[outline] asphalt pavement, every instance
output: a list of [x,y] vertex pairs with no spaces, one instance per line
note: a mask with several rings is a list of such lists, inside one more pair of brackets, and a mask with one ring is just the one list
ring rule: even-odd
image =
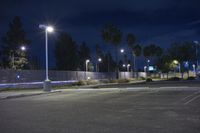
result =
[[157,87],[134,86],[130,85],[125,87],[114,87],[94,89],[89,88],[87,89],[70,89],[57,93],[46,93],[46,94],[0,100],[0,132],[3,133],[77,133],[200,133],[200,87],[196,86],[188,86],[184,85],[180,86],[163,86]]

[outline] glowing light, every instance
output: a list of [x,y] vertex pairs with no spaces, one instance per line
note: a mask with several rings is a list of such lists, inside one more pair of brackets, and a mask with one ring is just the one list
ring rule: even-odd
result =
[[103,60],[100,58],[97,60],[100,62]]
[[47,26],[46,29],[48,32],[53,32],[54,30],[52,26]]
[[26,50],[26,47],[25,46],[21,46],[21,50],[24,51]]

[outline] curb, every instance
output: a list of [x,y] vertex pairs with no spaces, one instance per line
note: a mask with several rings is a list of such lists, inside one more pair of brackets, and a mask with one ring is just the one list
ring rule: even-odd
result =
[[1,100],[11,99],[18,98],[26,97],[33,96],[47,94],[56,93],[63,92],[60,90],[55,90],[57,91],[44,92],[36,93],[28,94],[24,94],[12,95],[1,98],[0,99]]

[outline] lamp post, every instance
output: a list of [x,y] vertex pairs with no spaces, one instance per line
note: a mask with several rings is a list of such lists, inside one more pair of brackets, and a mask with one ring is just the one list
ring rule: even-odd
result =
[[85,61],[86,65],[86,70],[85,70],[87,73],[88,69],[88,63],[91,61],[88,59]]
[[146,76],[145,76],[147,79],[147,66],[144,66],[144,71]]
[[86,67],[85,70],[85,77],[86,81],[88,78],[87,77],[88,65],[88,64],[90,61],[88,58],[85,62]]
[[103,61],[102,60],[101,58],[98,58],[97,68],[97,72],[99,72],[99,63]]
[[44,25],[40,24],[39,27],[40,28],[45,30],[45,51],[46,65],[46,78],[44,82],[44,91],[51,91],[51,90],[50,86],[51,82],[49,79],[48,74],[48,31],[50,33],[54,31],[53,27],[52,26]]
[[198,46],[200,45],[198,41],[194,41],[194,42],[196,45],[196,67],[198,71],[199,62],[198,64]]
[[129,69],[131,65],[129,64],[127,64],[127,72],[129,72]]
[[193,68],[193,72],[196,77],[196,68],[195,64],[192,65]]
[[[126,65],[124,64],[123,63],[123,67],[126,69]],[[123,73],[124,73],[124,80],[125,78],[125,69]]]
[[[176,60],[173,60],[173,64],[175,64],[177,68],[178,65],[179,74],[181,72],[180,68],[181,69],[180,63]],[[176,76],[175,71],[175,67],[174,70],[174,76]]]

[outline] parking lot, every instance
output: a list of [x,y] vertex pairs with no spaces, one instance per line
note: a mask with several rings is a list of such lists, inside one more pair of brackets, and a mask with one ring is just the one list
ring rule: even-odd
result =
[[115,88],[84,89],[68,90],[57,93],[26,97],[17,98],[0,100],[0,129],[1,133],[56,133],[54,132],[63,133],[138,133],[200,133],[200,88],[198,87],[175,86],[153,87],[141,87],[126,86],[125,88],[121,87]]

